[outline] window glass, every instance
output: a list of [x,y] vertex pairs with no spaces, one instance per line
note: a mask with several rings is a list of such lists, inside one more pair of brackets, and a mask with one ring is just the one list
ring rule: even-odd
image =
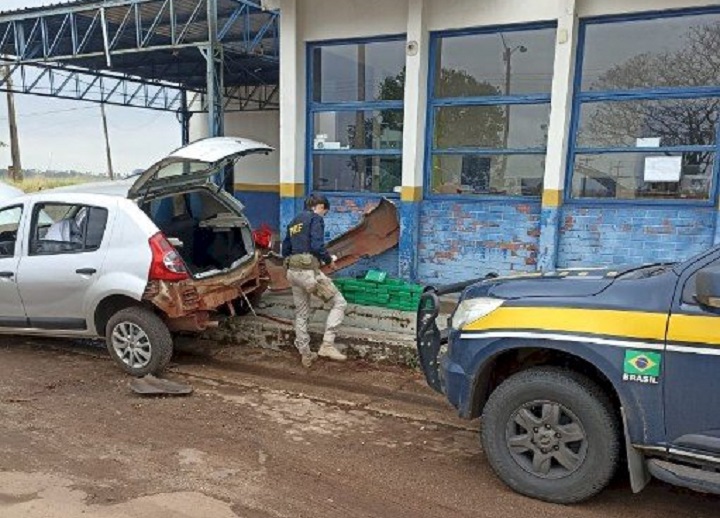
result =
[[526,105],[516,105],[498,104],[486,106],[457,106],[436,108],[435,115],[434,148],[445,148],[470,147],[497,149],[518,148],[544,148],[547,143],[547,128],[550,104]]
[[313,189],[321,191],[346,191],[392,193],[395,187],[401,185],[401,156],[337,155],[315,155],[313,159]]
[[683,199],[706,200],[710,199],[714,157],[714,152],[696,152],[674,153],[665,152],[651,153],[632,152],[626,153],[580,154],[575,155],[572,189],[573,196],[583,198],[648,199]]
[[30,251],[31,255],[42,254],[55,254],[92,251],[100,247],[106,226],[108,213],[106,209],[81,205],[59,204],[37,204],[34,210],[33,227],[31,237]]
[[716,128],[720,98],[701,98],[699,99],[680,99],[591,102],[582,104],[576,146],[581,147],[656,147],[702,145],[709,146],[716,144]]
[[582,90],[623,90],[643,88],[694,86],[714,86],[720,84],[720,14],[680,16],[620,22],[590,24],[586,27],[581,86]]
[[405,41],[400,40],[352,44],[320,46],[313,49],[313,101],[322,103],[354,101],[403,100],[404,90]]
[[522,155],[518,154],[502,155],[458,154],[447,155],[437,154],[432,159],[432,192],[438,194],[456,194],[512,196],[537,196],[541,195],[545,160],[545,155]]
[[688,277],[683,287],[682,294],[682,303],[698,306],[699,304],[695,297],[697,293],[697,273],[704,268],[712,267],[716,267],[720,264],[720,260],[716,259],[696,270],[692,275]]
[[435,41],[436,62],[435,71],[435,97],[490,96],[513,95],[532,93],[549,93],[551,89],[555,43],[555,28],[544,28],[534,30],[512,31],[456,36],[439,37]]
[[14,256],[18,230],[22,214],[22,206],[17,206],[0,210],[0,257],[10,257]]
[[401,149],[403,132],[403,111],[394,109],[375,111],[349,111],[317,112],[314,116],[314,127],[313,150],[330,150],[356,148],[361,149]]
[[177,162],[171,163],[160,169],[156,175],[158,179],[166,179],[188,174],[198,173],[208,169],[209,164],[205,162],[193,161],[185,161],[183,162]]

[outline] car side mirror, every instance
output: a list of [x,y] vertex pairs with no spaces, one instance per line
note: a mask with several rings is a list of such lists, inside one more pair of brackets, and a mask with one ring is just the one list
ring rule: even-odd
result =
[[702,305],[714,308],[720,308],[720,266],[709,266],[698,271],[696,281],[696,293],[695,298]]

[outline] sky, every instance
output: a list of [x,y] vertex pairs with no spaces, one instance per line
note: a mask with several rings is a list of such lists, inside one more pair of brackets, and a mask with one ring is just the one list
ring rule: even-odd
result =
[[[105,175],[107,170],[100,104],[77,101],[72,101],[21,94],[15,94],[17,122],[22,165],[24,169],[57,170],[75,170]],[[114,169],[116,174],[123,175],[138,169],[143,169],[162,158],[181,144],[181,130],[174,113],[134,108],[107,106],[108,129]],[[0,10],[4,11],[66,2],[55,0],[0,0]],[[0,91],[0,142],[9,143],[9,136],[6,95]],[[11,162],[9,147],[0,147],[0,168],[6,168]]]

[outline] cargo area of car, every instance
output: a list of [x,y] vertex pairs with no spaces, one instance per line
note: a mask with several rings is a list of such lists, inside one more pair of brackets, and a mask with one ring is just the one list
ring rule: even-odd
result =
[[195,190],[158,197],[142,204],[141,208],[152,220],[165,235],[181,256],[193,277],[198,278],[205,277],[241,264],[253,254],[252,234],[245,217],[223,202],[222,198],[208,189],[201,188]]

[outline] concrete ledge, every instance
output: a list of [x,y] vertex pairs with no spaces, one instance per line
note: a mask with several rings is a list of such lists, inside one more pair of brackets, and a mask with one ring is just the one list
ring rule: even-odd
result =
[[[338,348],[343,348],[350,358],[413,366],[417,365],[414,334],[364,329],[343,326],[339,331],[337,337]],[[281,321],[265,316],[248,316],[229,319],[220,327],[206,333],[204,338],[221,344],[247,346],[275,350],[294,350],[294,331],[291,321]],[[311,323],[309,327],[311,338],[311,348],[316,351],[322,341],[324,325]]]
[[[415,313],[353,304],[348,304],[345,319],[337,334],[337,346],[345,350],[350,358],[403,365],[413,367],[417,366]],[[219,328],[204,333],[204,339],[223,346],[234,345],[247,346],[275,350],[294,350],[294,307],[292,296],[286,293],[279,294],[268,293],[255,308],[256,315],[250,314],[227,319]],[[317,299],[313,299],[309,327],[312,348],[316,351],[321,342],[329,307]],[[447,314],[441,314],[438,319],[439,328],[446,326]]]

